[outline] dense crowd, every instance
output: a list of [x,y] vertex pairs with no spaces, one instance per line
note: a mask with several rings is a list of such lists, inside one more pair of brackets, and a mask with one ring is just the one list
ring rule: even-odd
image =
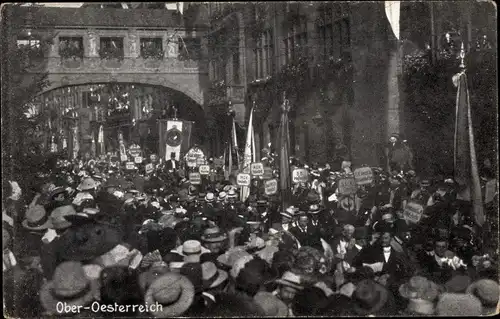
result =
[[[320,167],[291,160],[292,168],[303,168],[309,172],[307,182],[295,183],[288,201],[283,201],[279,193],[267,196],[260,178],[253,179],[248,198],[242,202],[234,174],[225,178],[215,171],[199,185],[191,185],[183,164],[172,159],[159,164],[153,156],[147,169],[142,163],[126,168],[117,158],[107,157],[69,161],[60,158],[52,169],[34,176],[27,182],[5,181],[2,212],[4,296],[7,315],[19,317],[59,316],[220,317],[251,316],[393,316],[449,315],[472,316],[498,313],[499,290],[497,241],[492,240],[492,226],[487,233],[475,223],[471,203],[456,196],[460,190],[453,179],[446,176],[423,178],[409,167],[372,168],[373,182],[357,186],[355,194],[345,195],[338,191],[339,178],[352,176],[352,169],[346,161]],[[404,212],[408,202],[419,203],[425,209],[419,221],[409,221]],[[487,224],[497,224],[498,195],[485,206]],[[273,155],[269,154],[262,162],[273,168]]]

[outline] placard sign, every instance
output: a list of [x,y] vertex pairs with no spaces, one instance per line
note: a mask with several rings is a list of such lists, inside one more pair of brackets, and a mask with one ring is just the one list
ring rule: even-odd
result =
[[278,183],[276,179],[273,179],[265,181],[265,194],[268,195],[273,195],[277,193],[278,187]]
[[264,167],[264,172],[263,176],[262,176],[264,180],[268,180],[273,178],[273,172],[272,168],[268,167]]
[[128,161],[128,156],[126,155],[121,155],[120,158],[121,161],[124,162]]
[[201,177],[200,173],[189,173],[189,179],[191,184],[194,185],[200,185],[201,183]]
[[339,194],[344,195],[351,195],[356,193],[357,189],[357,187],[356,182],[354,178],[343,178],[338,181],[338,186]]
[[413,201],[411,201],[406,204],[403,214],[404,218],[408,221],[414,223],[418,223],[422,217],[423,211],[424,210],[423,206]]
[[210,166],[208,165],[200,165],[199,168],[199,173],[202,175],[209,175],[210,173]]
[[187,166],[190,167],[196,167],[196,159],[192,159],[188,158],[187,161]]
[[251,166],[250,171],[251,169],[251,174],[255,176],[260,176],[264,175],[264,167],[262,163],[252,163]]
[[137,164],[141,164],[143,160],[144,159],[140,156],[136,156],[134,159],[134,162]]
[[305,169],[294,169],[292,175],[292,179],[294,183],[306,183],[308,180],[308,171]]
[[146,174],[151,174],[149,173],[153,172],[153,165],[154,164],[150,163],[146,165],[145,168]]
[[130,154],[135,157],[140,156],[141,152],[141,150],[140,146],[133,144],[135,145],[131,145],[129,149]]
[[370,167],[363,167],[356,169],[354,172],[354,176],[355,180],[358,185],[364,185],[372,183],[373,179],[373,172]]
[[250,184],[251,178],[249,174],[243,173],[239,173],[237,176],[237,184],[240,186],[249,186]]
[[135,164],[132,162],[127,162],[126,164],[126,168],[127,170],[131,170],[135,169]]

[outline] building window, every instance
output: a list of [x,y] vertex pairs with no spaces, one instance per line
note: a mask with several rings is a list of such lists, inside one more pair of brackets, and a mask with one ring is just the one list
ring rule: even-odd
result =
[[106,59],[124,59],[124,51],[123,38],[115,37],[101,37],[100,40],[100,49],[99,53],[101,58]]
[[40,40],[32,38],[26,39],[19,38],[17,41],[17,46],[19,50],[20,54],[23,58],[23,62],[26,66],[40,61],[44,59],[44,53],[41,44]]
[[162,42],[162,38],[141,38],[140,41],[140,51],[141,57],[146,59],[150,58],[157,59],[163,59],[164,55],[163,45]]
[[273,71],[273,60],[274,56],[273,45],[273,35],[272,30],[266,30],[257,41],[257,47],[255,51],[256,62],[255,63],[255,78],[260,79],[272,75]]
[[318,31],[318,36],[320,40],[320,45],[322,49],[322,55],[321,59],[340,59],[343,55],[343,53],[350,50],[350,30],[349,19],[342,14],[343,10],[338,4],[330,4],[322,7],[320,11],[317,29]]
[[78,58],[82,59],[84,54],[83,43],[83,37],[59,37],[59,54],[61,58],[67,59],[74,58],[74,59]]
[[232,58],[233,70],[233,83],[237,85],[240,84],[240,57],[239,50],[236,50],[233,54]]
[[199,61],[201,58],[201,42],[200,38],[182,38],[182,36],[179,40],[179,54],[178,58],[182,60],[192,60]]

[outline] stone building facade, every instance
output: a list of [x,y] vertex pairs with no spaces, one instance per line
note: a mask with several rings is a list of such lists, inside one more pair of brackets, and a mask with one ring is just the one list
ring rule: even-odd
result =
[[[217,111],[221,118],[229,108],[235,109],[236,121],[246,128],[250,110],[255,104],[254,125],[257,148],[275,147],[284,93],[292,106],[290,117],[291,148],[294,155],[309,162],[327,163],[332,161],[341,145],[346,145],[355,164],[378,165],[382,147],[389,134],[400,131],[399,114],[401,108],[399,96],[399,75],[401,67],[398,58],[395,39],[385,16],[383,3],[331,2],[326,3],[304,2],[283,3],[266,3],[238,4],[220,3],[208,4],[210,20],[210,34],[218,33],[222,36],[209,43],[209,75],[213,93],[207,102],[208,108]],[[217,141],[224,141],[225,136],[219,136]]]

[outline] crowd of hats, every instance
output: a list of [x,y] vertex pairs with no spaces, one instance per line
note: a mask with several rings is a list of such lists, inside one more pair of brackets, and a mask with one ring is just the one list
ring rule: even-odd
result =
[[[26,205],[16,205],[21,200],[12,196],[3,202],[3,255],[4,287],[8,314],[23,317],[74,315],[60,312],[59,304],[88,307],[94,302],[111,305],[145,306],[148,317],[225,317],[248,316],[286,317],[301,316],[362,316],[427,315],[473,316],[498,312],[500,290],[495,252],[479,247],[478,229],[464,217],[456,225],[444,224],[436,216],[448,209],[467,212],[467,203],[442,200],[431,201],[433,185],[437,192],[446,187],[448,194],[453,193],[453,184],[421,179],[412,171],[406,173],[386,172],[373,167],[374,179],[371,185],[360,187],[353,197],[342,196],[336,188],[339,178],[353,176],[349,169],[339,171],[296,164],[310,171],[311,182],[295,185],[292,200],[287,207],[281,207],[279,196],[267,196],[260,190],[252,190],[253,197],[243,203],[239,199],[239,187],[227,181],[215,181],[202,186],[192,185],[182,176],[156,168],[148,174],[135,170],[123,173],[113,164],[100,159],[73,166],[69,161],[59,161],[57,169],[49,174],[41,174],[36,194],[24,193]],[[392,236],[390,246],[417,264],[415,272],[399,281],[386,280],[393,274],[383,272],[372,264],[357,265],[357,258],[380,243],[387,232]],[[396,191],[401,191],[403,200],[415,199],[427,206],[424,215],[434,214],[418,224],[411,224],[402,217],[402,206],[386,205]],[[413,256],[421,252],[427,257],[454,268],[446,278],[424,271]],[[125,311],[116,312],[117,316],[146,316],[136,307],[127,307]],[[433,244],[446,241],[445,254],[439,254]],[[82,310],[78,315],[98,317],[107,314]],[[456,251],[472,245],[477,246],[463,254]],[[362,201],[376,202],[363,211]],[[309,233],[306,229],[314,229],[319,235]],[[453,242],[462,240],[461,245],[453,246]],[[384,202],[382,194],[390,194]]]

